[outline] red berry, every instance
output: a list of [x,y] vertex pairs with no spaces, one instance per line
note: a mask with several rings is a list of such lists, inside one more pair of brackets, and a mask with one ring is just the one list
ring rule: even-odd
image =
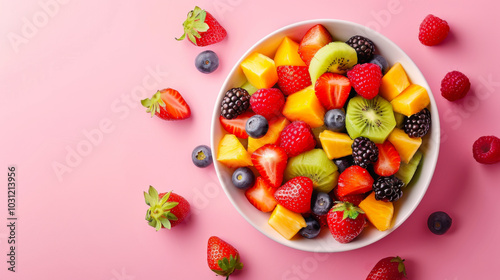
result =
[[148,98],[141,100],[141,104],[147,108],[147,112],[152,114],[151,116],[155,115],[160,118],[166,120],[182,120],[190,117],[191,113],[190,107],[179,92],[174,89],[168,88],[157,91],[150,99]]
[[248,134],[246,132],[245,127],[246,123],[251,116],[256,115],[252,112],[248,111],[232,119],[227,119],[222,116],[219,117],[220,122],[224,129],[231,134],[233,134],[237,137],[239,138],[246,139],[248,138]]
[[482,136],[474,142],[473,147],[473,155],[476,161],[483,164],[491,164],[495,163],[500,162],[500,139],[495,136]]
[[263,116],[268,120],[276,116],[280,115],[284,105],[285,101],[284,95],[279,89],[273,88],[266,88],[264,89],[260,89],[251,96],[250,101],[251,108],[255,113]]
[[313,183],[311,179],[303,176],[299,176],[292,179],[277,189],[274,195],[277,202],[284,207],[288,209],[297,213],[305,213],[310,210],[311,200],[313,189]]
[[177,225],[190,215],[190,204],[185,198],[172,192],[158,194],[157,190],[154,187],[150,186],[148,192],[144,192],[145,201],[149,208],[146,215],[146,219],[149,225],[155,228],[157,231],[163,228],[169,229]]
[[398,257],[388,257],[380,260],[373,268],[369,274],[366,279],[369,280],[403,280],[406,276],[406,271],[404,263],[405,260]]
[[194,9],[189,12],[187,18],[183,24],[184,30],[184,34],[176,40],[182,40],[186,37],[188,37],[189,41],[193,44],[200,47],[209,45],[217,43],[221,41],[226,37],[227,33],[226,31],[210,13],[196,6]]
[[211,270],[219,275],[227,277],[228,280],[230,275],[236,270],[240,270],[243,268],[243,264],[240,261],[240,256],[238,250],[230,244],[226,242],[218,237],[214,236],[209,238],[207,246],[207,261],[208,265]]
[[400,167],[401,159],[399,154],[391,142],[386,141],[382,144],[375,144],[378,148],[379,152],[378,160],[374,163],[373,167],[376,174],[382,176],[389,176],[393,175],[398,172]]
[[449,26],[447,22],[431,14],[429,14],[423,21],[420,25],[419,35],[419,39],[421,43],[427,46],[432,46],[441,43],[447,36],[450,30]]
[[317,80],[315,84],[315,93],[322,106],[328,110],[333,109],[339,109],[343,107],[350,94],[351,86],[349,79],[342,75],[328,72],[321,75]]
[[287,66],[283,65],[277,67],[278,80],[278,84],[284,95],[288,96],[289,95],[299,91],[311,85],[311,80],[307,66]]
[[463,98],[467,94],[469,90],[471,85],[469,80],[467,76],[462,73],[458,71],[453,71],[446,74],[441,83],[441,93],[443,97],[450,101],[454,101]]
[[316,141],[314,137],[313,133],[309,125],[302,121],[294,121],[283,129],[280,134],[279,139],[279,145],[284,148],[286,152],[289,157],[293,157],[302,153],[313,149],[316,145]]
[[277,188],[273,188],[271,184],[266,181],[261,175],[256,180],[254,186],[245,191],[245,195],[248,200],[254,207],[263,212],[269,212],[273,211],[277,204],[277,202],[274,197],[274,194]]
[[334,198],[336,201],[349,202],[356,206],[357,206],[366,198],[366,194],[362,193],[363,194],[354,194],[342,196],[341,197],[338,193],[338,187],[335,187],[333,190],[334,194]]
[[367,99],[372,99],[378,94],[381,83],[382,75],[381,68],[375,64],[370,63],[358,64],[354,66],[351,70],[346,73],[353,87],[358,94]]
[[329,43],[333,41],[333,39],[331,35],[326,28],[322,25],[318,24],[310,28],[306,33],[302,39],[298,48],[298,52],[303,61],[308,65],[318,50]]
[[284,171],[286,167],[287,163],[287,155],[284,149],[280,147],[273,144],[267,144],[257,149],[257,150],[252,153],[251,158],[253,164],[263,178],[275,188],[279,187],[282,183]]
[[349,167],[340,174],[338,182],[338,196],[342,196],[365,193],[372,190],[372,186],[374,182],[374,180],[366,169],[356,165],[354,165]]
[[357,237],[363,230],[366,224],[366,216],[362,210],[356,206],[348,202],[336,204],[328,213],[327,221],[330,231],[332,235],[335,240],[341,243],[347,243],[351,241]]

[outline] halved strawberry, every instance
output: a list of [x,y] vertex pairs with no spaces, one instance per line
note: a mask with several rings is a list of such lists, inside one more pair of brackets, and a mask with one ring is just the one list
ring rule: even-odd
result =
[[379,152],[378,160],[373,164],[375,173],[381,176],[389,176],[393,175],[398,172],[400,167],[401,159],[399,154],[393,145],[388,141],[386,141],[382,144],[375,144],[378,148]]
[[313,182],[309,177],[299,176],[292,179],[287,182],[282,186],[278,188],[274,195],[279,204],[292,211],[298,213],[305,213],[310,211],[311,204],[311,200],[313,189]]
[[180,120],[188,118],[191,114],[190,107],[177,90],[169,88],[155,92],[151,99],[146,98],[146,99],[140,101],[142,105],[147,108],[147,112],[151,113],[151,117],[155,115],[165,120]]
[[265,180],[261,177],[258,177],[255,182],[254,186],[247,190],[246,189],[245,195],[249,202],[255,207],[259,210],[263,212],[269,212],[273,211],[277,204],[277,202],[274,197],[274,194],[277,188],[274,188]]
[[318,99],[325,109],[329,110],[332,109],[339,109],[343,107],[350,94],[351,86],[349,79],[342,75],[328,72],[321,75],[318,79],[315,84],[315,92]]
[[311,80],[310,75],[308,70],[308,66],[290,66],[278,66],[277,68],[278,80],[278,84],[283,94],[287,96],[294,93],[299,91],[311,85]]
[[338,193],[338,187],[333,188],[334,198],[335,196],[334,200],[339,201],[345,202],[349,202],[356,206],[357,206],[366,198],[366,194],[365,193],[359,194],[354,194],[342,196],[341,197]]
[[250,111],[248,111],[244,113],[233,119],[227,119],[222,116],[219,117],[220,122],[224,129],[228,132],[235,135],[235,136],[239,138],[246,139],[248,138],[248,134],[246,133],[245,126],[248,119],[254,115],[256,114]]
[[272,187],[276,188],[280,186],[283,180],[284,171],[286,167],[287,161],[287,155],[286,151],[282,148],[276,145],[272,144],[267,144],[257,149],[251,156],[251,159],[253,164],[260,174],[266,181],[270,183]]
[[322,25],[318,24],[310,28],[306,33],[302,39],[298,49],[298,52],[303,61],[309,66],[310,62],[315,54],[320,48],[333,41],[333,39],[331,35],[326,28]]
[[354,194],[358,194],[365,193],[372,190],[372,186],[374,182],[374,180],[366,169],[356,165],[348,167],[345,171],[340,174],[338,182],[338,196],[344,196]]

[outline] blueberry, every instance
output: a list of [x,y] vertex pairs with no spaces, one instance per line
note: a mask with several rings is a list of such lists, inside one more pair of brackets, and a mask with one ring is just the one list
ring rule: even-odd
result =
[[196,58],[195,61],[195,65],[196,67],[200,72],[208,74],[213,72],[218,68],[219,64],[219,59],[216,53],[210,50],[209,50],[201,52]]
[[439,235],[441,235],[447,232],[447,230],[451,227],[452,221],[450,217],[447,213],[440,211],[439,211],[432,213],[429,217],[427,223],[429,230],[433,233]]
[[319,216],[326,215],[332,207],[333,205],[333,200],[327,193],[323,192],[319,192],[315,194],[314,193],[311,203],[311,211],[315,214]]
[[204,145],[200,145],[195,148],[192,153],[192,160],[193,162],[197,167],[204,168],[212,164],[213,160],[211,150],[208,146]]
[[334,109],[327,111],[327,112],[324,117],[324,120],[325,124],[329,130],[337,132],[343,131],[345,128],[345,113],[343,110],[339,109]]
[[269,127],[268,121],[263,116],[259,115],[254,115],[247,120],[245,127],[245,129],[248,135],[253,138],[260,138],[266,135],[267,131],[268,131]]
[[338,168],[338,172],[341,173],[346,169],[351,166],[353,165],[353,157],[351,156],[347,156],[342,158],[334,159],[333,161]]
[[372,59],[369,63],[372,63],[377,65],[381,68],[382,74],[384,74],[389,66],[388,62],[387,61],[383,56],[375,54]]
[[307,226],[301,229],[300,228],[299,234],[306,238],[311,239],[312,239],[318,236],[321,230],[321,227],[319,221],[312,216],[308,216],[310,217],[305,217],[306,224]]
[[232,182],[235,187],[239,189],[247,189],[254,185],[255,180],[255,176],[251,169],[247,167],[240,167],[233,172],[232,177]]

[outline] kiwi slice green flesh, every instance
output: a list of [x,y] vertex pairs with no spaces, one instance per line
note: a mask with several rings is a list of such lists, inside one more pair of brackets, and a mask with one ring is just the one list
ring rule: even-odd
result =
[[284,174],[285,182],[295,177],[302,176],[310,178],[313,182],[314,190],[325,192],[329,192],[337,185],[339,174],[337,166],[330,160],[328,158],[325,152],[321,149],[315,149],[305,152],[289,159]]
[[396,122],[391,104],[380,96],[377,96],[370,100],[364,98],[360,96],[356,96],[349,101],[346,114],[346,128],[349,135],[352,139],[362,136],[368,138],[372,141],[379,144],[383,143],[394,128],[396,124]]
[[353,67],[357,62],[357,54],[355,49],[343,42],[331,42],[318,50],[311,60],[309,67],[309,71],[312,83],[314,85],[316,81],[323,73],[328,72],[343,74],[349,69]]
[[395,175],[395,176],[403,181],[405,187],[406,186],[411,182],[411,181],[416,172],[419,165],[422,160],[423,156],[423,154],[421,151],[417,151],[412,158],[409,163],[406,163],[402,162],[398,171]]

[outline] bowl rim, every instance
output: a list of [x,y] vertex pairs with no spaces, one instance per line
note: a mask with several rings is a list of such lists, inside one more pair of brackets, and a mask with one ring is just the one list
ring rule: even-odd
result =
[[[333,19],[311,19],[309,20],[301,21],[284,26],[270,33],[262,38],[250,47],[239,59],[228,73],[218,93],[214,106],[211,125],[210,139],[214,161],[214,165],[219,182],[229,200],[233,206],[244,219],[265,236],[278,243],[294,249],[309,252],[324,252],[328,253],[335,252],[343,252],[358,249],[375,243],[388,235],[394,231],[405,222],[421,202],[426,193],[434,175],[439,155],[441,141],[440,138],[440,125],[438,109],[434,97],[425,77],[417,65],[406,53],[406,52],[391,40],[377,31],[358,23],[345,20]],[[326,24],[347,24],[369,33],[373,33],[380,37],[393,48],[398,49],[406,60],[413,65],[416,70],[424,79],[425,81],[418,83],[428,91],[432,112],[434,110],[432,126],[434,139],[428,138],[427,141],[435,141],[437,145],[435,155],[428,164],[431,164],[431,175],[425,178],[424,187],[421,194],[401,219],[401,222],[394,224],[392,228],[384,232],[385,233],[369,240],[369,242],[359,242],[355,245],[341,250],[328,250],[328,247],[323,246],[317,247],[311,249],[294,246],[295,242],[284,242],[289,240],[276,238],[269,235],[265,232],[244,213],[229,193],[223,182],[222,174],[216,159],[218,143],[215,142],[214,127],[219,124],[219,110],[223,95],[227,88],[234,74],[240,66],[241,62],[258,48],[263,43],[272,37],[291,29],[306,25]],[[429,159],[425,158],[426,163]],[[424,179],[422,176],[420,180]]]

